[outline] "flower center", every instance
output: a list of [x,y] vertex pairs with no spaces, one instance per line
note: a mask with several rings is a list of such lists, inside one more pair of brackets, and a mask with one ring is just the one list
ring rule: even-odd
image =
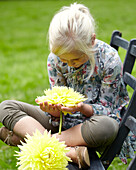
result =
[[55,153],[54,154],[54,149],[50,147],[46,147],[42,153],[40,155],[41,160],[43,160],[45,162],[49,162],[52,157],[53,157]]

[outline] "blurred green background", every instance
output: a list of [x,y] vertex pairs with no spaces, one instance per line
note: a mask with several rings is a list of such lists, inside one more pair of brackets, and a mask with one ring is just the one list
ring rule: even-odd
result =
[[[33,104],[35,104],[35,98],[38,96],[43,94],[43,90],[49,88],[49,84],[48,79],[46,63],[49,52],[47,35],[50,21],[55,13],[57,11],[63,6],[69,5],[76,1],[70,0],[46,0],[36,1],[19,0],[14,1],[8,0],[10,1],[0,1],[0,103],[4,100],[10,99],[14,99],[19,100]],[[87,6],[95,19],[97,27],[96,31],[97,39],[100,39],[108,43],[110,42],[111,35],[113,30],[119,30],[123,33],[123,38],[129,40],[136,37],[136,24],[135,20],[136,12],[135,8],[136,6],[136,0],[84,0],[80,1],[76,0],[77,3],[82,3]],[[16,147],[10,147],[6,145],[0,140],[0,169],[5,170],[12,170],[16,169],[16,158],[14,157],[15,151],[19,149]],[[119,159],[115,159],[109,169],[114,170],[122,170],[126,169],[126,165],[123,165]],[[119,53],[123,62],[126,53],[121,49]],[[129,91],[130,96],[132,91]],[[135,76],[136,74],[135,70],[134,72]]]

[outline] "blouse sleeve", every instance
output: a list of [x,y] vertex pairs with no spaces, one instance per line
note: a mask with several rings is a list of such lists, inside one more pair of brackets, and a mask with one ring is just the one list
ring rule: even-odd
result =
[[[112,56],[107,56],[108,60],[103,63],[104,64],[103,71],[103,77],[101,81],[101,85],[97,102],[94,104],[92,104],[93,108],[95,114],[102,115],[116,114],[116,116],[118,111],[120,114],[120,111],[125,104],[126,106],[127,93],[125,97],[125,91],[126,91],[125,87],[123,83],[122,76],[122,63],[119,56],[117,52],[113,53],[113,51],[111,54],[107,54]],[[121,94],[121,89],[124,88],[124,93]]]
[[63,64],[58,58],[55,54],[51,53],[50,53],[48,57],[47,63],[47,67],[49,79],[49,82],[51,87],[56,86],[65,86],[66,84],[65,80],[62,73],[63,65]]

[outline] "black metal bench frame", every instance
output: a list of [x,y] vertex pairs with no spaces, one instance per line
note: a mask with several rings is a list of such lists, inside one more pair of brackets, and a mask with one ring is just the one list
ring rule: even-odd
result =
[[[136,134],[136,107],[135,109],[136,103],[136,79],[135,77],[131,75],[134,65],[136,57],[136,39],[132,39],[128,41],[122,38],[122,33],[118,31],[113,31],[110,44],[113,47],[118,51],[120,47],[126,50],[126,54],[125,59],[123,65],[123,79],[126,86],[130,86],[133,90],[133,93],[128,106],[122,110],[122,121],[121,121],[118,134],[116,138],[112,144],[106,148],[104,152],[100,158],[98,156],[96,152],[90,148],[88,148],[90,159],[90,166],[88,170],[105,170],[109,167],[113,160],[120,151],[123,143],[129,132],[132,131],[135,136]],[[132,160],[128,166],[127,170],[136,170],[136,154],[135,156]],[[68,170],[79,170],[78,166],[72,163],[68,166]]]

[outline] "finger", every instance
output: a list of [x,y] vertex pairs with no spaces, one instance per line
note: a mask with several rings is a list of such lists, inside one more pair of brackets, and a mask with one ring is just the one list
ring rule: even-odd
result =
[[81,102],[76,105],[84,106],[82,105],[85,103]]
[[48,104],[48,106],[49,110],[53,111],[54,109],[54,105],[52,104]]
[[69,107],[61,107],[62,112],[63,111],[72,112],[76,111],[75,108]]
[[42,104],[44,103],[40,103],[40,109],[44,111],[45,111],[45,105]]
[[61,110],[62,105],[61,104],[57,104],[56,106],[58,110]]
[[41,107],[45,105],[43,104],[45,103],[41,102],[39,104]]
[[38,103],[38,99],[35,99],[35,102]]
[[48,102],[46,101],[44,101],[44,105],[47,106],[48,106]]

